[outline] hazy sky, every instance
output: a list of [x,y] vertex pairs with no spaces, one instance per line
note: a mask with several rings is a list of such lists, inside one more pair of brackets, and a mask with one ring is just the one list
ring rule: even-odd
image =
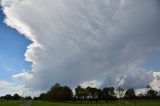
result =
[[0,95],[3,95],[7,93],[15,93],[17,89],[23,91],[19,94],[26,92],[29,94],[33,91],[32,95],[35,95],[42,91],[47,89],[57,82],[64,85],[67,85],[73,88],[80,84],[84,86],[88,85],[96,87],[112,86],[116,87],[120,86],[126,88],[134,87],[135,88],[144,88],[147,84],[151,84],[155,89],[159,88],[158,82],[159,84],[160,58],[160,4],[159,0],[44,0],[1,0],[0,21],[0,72],[1,70],[0,79]]

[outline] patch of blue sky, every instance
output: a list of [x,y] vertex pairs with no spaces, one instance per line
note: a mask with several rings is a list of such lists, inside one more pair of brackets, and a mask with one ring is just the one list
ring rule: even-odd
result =
[[160,71],[160,52],[153,52],[145,61],[142,65],[139,66],[148,70],[158,71],[156,72]]
[[3,22],[4,18],[4,16],[1,10],[0,11],[0,72],[1,72],[0,76],[0,80],[3,80],[12,81],[12,75],[21,72],[23,70],[31,70],[31,63],[25,61],[25,58],[24,56],[27,46],[32,42],[26,38],[22,35],[17,32],[16,30],[9,27]]

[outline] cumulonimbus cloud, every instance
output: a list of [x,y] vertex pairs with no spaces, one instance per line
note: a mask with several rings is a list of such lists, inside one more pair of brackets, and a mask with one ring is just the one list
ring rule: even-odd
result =
[[[74,86],[86,81],[98,80],[103,82],[103,86],[108,86],[140,87],[144,87],[153,80],[153,74],[147,70],[139,67],[143,62],[145,58],[154,52],[160,50],[160,37],[160,33],[159,26],[160,28],[159,2],[156,0],[149,1],[143,0],[72,0],[13,0],[9,3],[4,0],[2,1],[3,10],[6,16],[5,23],[9,26],[16,29],[34,42],[28,48],[25,54],[26,60],[33,63],[31,73],[33,77],[26,80],[26,86],[35,89],[44,89],[49,87],[55,83],[58,82],[65,85]],[[20,73],[19,77],[22,77]]]

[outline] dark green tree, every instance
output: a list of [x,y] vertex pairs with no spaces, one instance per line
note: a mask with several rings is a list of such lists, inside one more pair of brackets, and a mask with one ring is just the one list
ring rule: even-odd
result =
[[3,98],[7,100],[9,100],[13,99],[12,96],[13,95],[8,94],[3,97]]
[[52,87],[47,93],[46,97],[44,97],[51,101],[67,101],[72,100],[73,95],[72,91],[69,87],[65,86],[61,86],[61,85],[57,83],[58,84],[56,84],[53,86]]
[[48,100],[53,101],[60,101],[61,99],[60,95],[60,91],[61,89],[60,84],[56,83],[55,85],[51,87],[51,88],[47,93]]
[[23,99],[28,100],[32,100],[32,97],[31,96],[27,96]]
[[91,101],[93,100],[96,101],[98,100],[98,93],[99,93],[97,88],[88,87],[86,88],[87,98]]
[[21,97],[17,94],[14,94],[13,97],[14,100],[19,100],[20,98]]
[[42,95],[41,93],[38,99],[41,100],[47,100],[47,94],[46,93],[42,93]]
[[124,89],[120,87],[119,86],[116,90],[118,93],[118,97],[121,99],[124,95]]
[[133,88],[129,88],[125,93],[125,94],[124,98],[127,99],[132,100],[136,98],[135,92]]
[[80,99],[82,103],[84,99],[85,100],[87,97],[87,93],[86,89],[82,88],[81,86],[77,86],[77,88],[75,88],[76,97],[79,101]]
[[109,100],[113,100],[117,97],[115,97],[114,87],[105,87],[103,90],[103,98],[105,101]]
[[97,89],[97,91],[98,101],[101,100],[103,100],[103,91],[101,89]]
[[72,90],[68,87],[66,86],[62,87],[61,86],[60,94],[62,102],[63,101],[67,101],[72,100],[73,96]]
[[148,99],[152,99],[153,100],[157,98],[157,96],[158,92],[152,89],[151,89],[147,91],[147,95],[146,95]]

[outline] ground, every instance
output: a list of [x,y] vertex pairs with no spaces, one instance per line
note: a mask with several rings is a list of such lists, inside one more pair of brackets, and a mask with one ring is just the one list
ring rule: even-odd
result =
[[145,102],[147,101],[135,102],[126,102],[128,101],[124,102],[120,102],[106,103],[76,103],[78,102],[74,103],[55,103],[51,102],[35,101],[0,101],[0,106],[160,106],[160,101],[149,101]]
[[23,101],[12,101],[0,100],[0,106],[21,106],[19,105],[23,103]]
[[121,102],[107,103],[57,103],[43,102],[32,101],[31,106],[160,106],[160,101],[156,101],[144,102]]

